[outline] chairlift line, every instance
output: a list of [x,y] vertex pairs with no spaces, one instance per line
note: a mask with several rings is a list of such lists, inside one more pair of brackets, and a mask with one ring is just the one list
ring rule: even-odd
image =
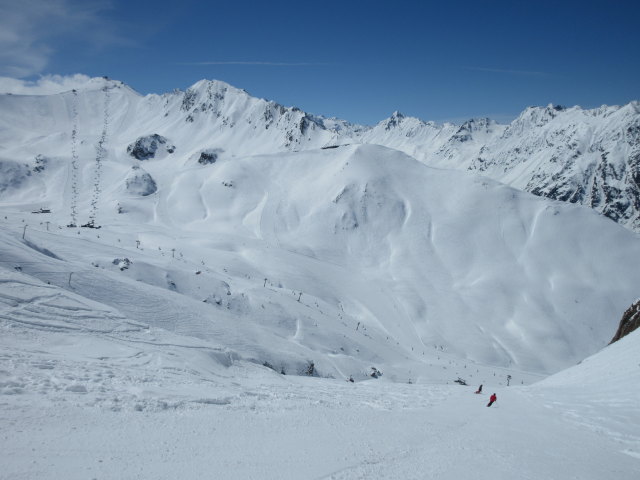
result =
[[79,186],[78,185],[78,160],[77,143],[78,121],[78,110],[77,106],[78,98],[77,92],[74,88],[72,91],[72,118],[71,147],[72,158],[71,165],[71,200],[70,204],[71,212],[71,221],[68,227],[75,227],[77,224],[77,206]]
[[[110,94],[107,84],[102,89],[104,96],[104,117],[103,129],[100,138],[96,147],[96,154],[94,176],[94,191],[92,196],[90,213],[88,222],[79,226],[90,228],[98,228],[95,224],[100,193],[101,171],[102,162],[106,156],[106,150],[105,145],[107,138],[107,132],[109,121],[109,112]],[[71,170],[71,188],[72,188],[70,205],[71,211],[71,221],[67,226],[73,228],[78,227],[78,216],[77,207],[80,187],[79,186],[79,179],[78,132],[78,94],[76,89],[72,89],[72,117],[71,150],[72,155]]]
[[100,228],[95,225],[99,199],[101,191],[101,170],[102,162],[106,156],[107,152],[105,146],[109,122],[109,113],[110,93],[107,85],[105,85],[102,90],[104,94],[104,119],[103,128],[100,139],[96,147],[96,153],[94,177],[94,190],[91,202],[91,211],[89,217],[89,221],[81,227],[96,228]]

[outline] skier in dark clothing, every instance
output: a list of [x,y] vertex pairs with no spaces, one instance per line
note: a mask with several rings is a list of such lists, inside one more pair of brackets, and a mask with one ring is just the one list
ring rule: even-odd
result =
[[476,394],[481,394],[482,392],[483,385],[481,384],[478,389],[475,393]]
[[497,401],[497,397],[495,393],[493,393],[490,398],[490,400],[486,407],[488,407],[492,406],[493,403]]

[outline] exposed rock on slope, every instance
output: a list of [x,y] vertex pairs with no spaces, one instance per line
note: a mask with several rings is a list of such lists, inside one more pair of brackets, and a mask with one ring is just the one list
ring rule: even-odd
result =
[[175,151],[175,146],[171,145],[165,137],[157,134],[151,134],[153,135],[144,136],[139,138],[132,144],[127,147],[127,152],[133,157],[139,160],[147,160],[155,157],[157,151],[162,146],[166,152],[170,154]]
[[640,300],[639,300],[626,310],[622,317],[619,327],[616,333],[612,339],[610,343],[614,343],[635,330],[640,326]]
[[217,161],[219,152],[214,149],[207,149],[200,152],[198,159],[198,163],[202,165],[206,165],[215,163]]

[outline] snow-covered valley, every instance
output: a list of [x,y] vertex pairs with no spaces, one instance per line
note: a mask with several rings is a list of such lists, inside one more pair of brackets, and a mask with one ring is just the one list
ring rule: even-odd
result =
[[[367,134],[355,127],[249,97],[229,86],[203,82],[186,94],[140,97],[121,85],[95,78],[93,88],[45,97],[2,96],[0,123],[0,338],[1,478],[458,478],[471,473],[480,478],[636,478],[640,472],[638,332],[602,350],[615,332],[621,313],[638,298],[640,243],[638,235],[585,207],[538,197],[474,173],[432,167],[396,149],[357,140]],[[499,402],[485,409],[489,394],[495,392]],[[472,393],[482,383],[483,395]]]

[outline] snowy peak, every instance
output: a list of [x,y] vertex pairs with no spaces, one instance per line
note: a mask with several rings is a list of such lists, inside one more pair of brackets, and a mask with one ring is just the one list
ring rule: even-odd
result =
[[482,138],[494,132],[494,128],[497,124],[488,118],[481,118],[477,119],[471,119],[463,123],[456,132],[450,139],[450,143],[463,143],[474,139],[480,137]]
[[370,130],[376,131],[377,130],[383,130],[387,132],[402,131],[402,132],[413,131],[424,127],[428,125],[434,125],[432,124],[428,124],[415,117],[408,117],[404,115],[399,111],[395,111],[389,118],[380,122]]
[[390,130],[393,128],[397,127],[401,124],[405,117],[403,114],[398,111],[395,111],[391,116],[390,118],[385,121],[384,122],[384,126],[385,130]]
[[220,106],[225,103],[244,103],[251,102],[252,98],[245,91],[234,87],[224,82],[213,80],[201,80],[182,93],[182,97],[181,110],[187,112],[193,112],[197,113],[199,111],[206,112],[210,111],[216,114],[220,113]]

